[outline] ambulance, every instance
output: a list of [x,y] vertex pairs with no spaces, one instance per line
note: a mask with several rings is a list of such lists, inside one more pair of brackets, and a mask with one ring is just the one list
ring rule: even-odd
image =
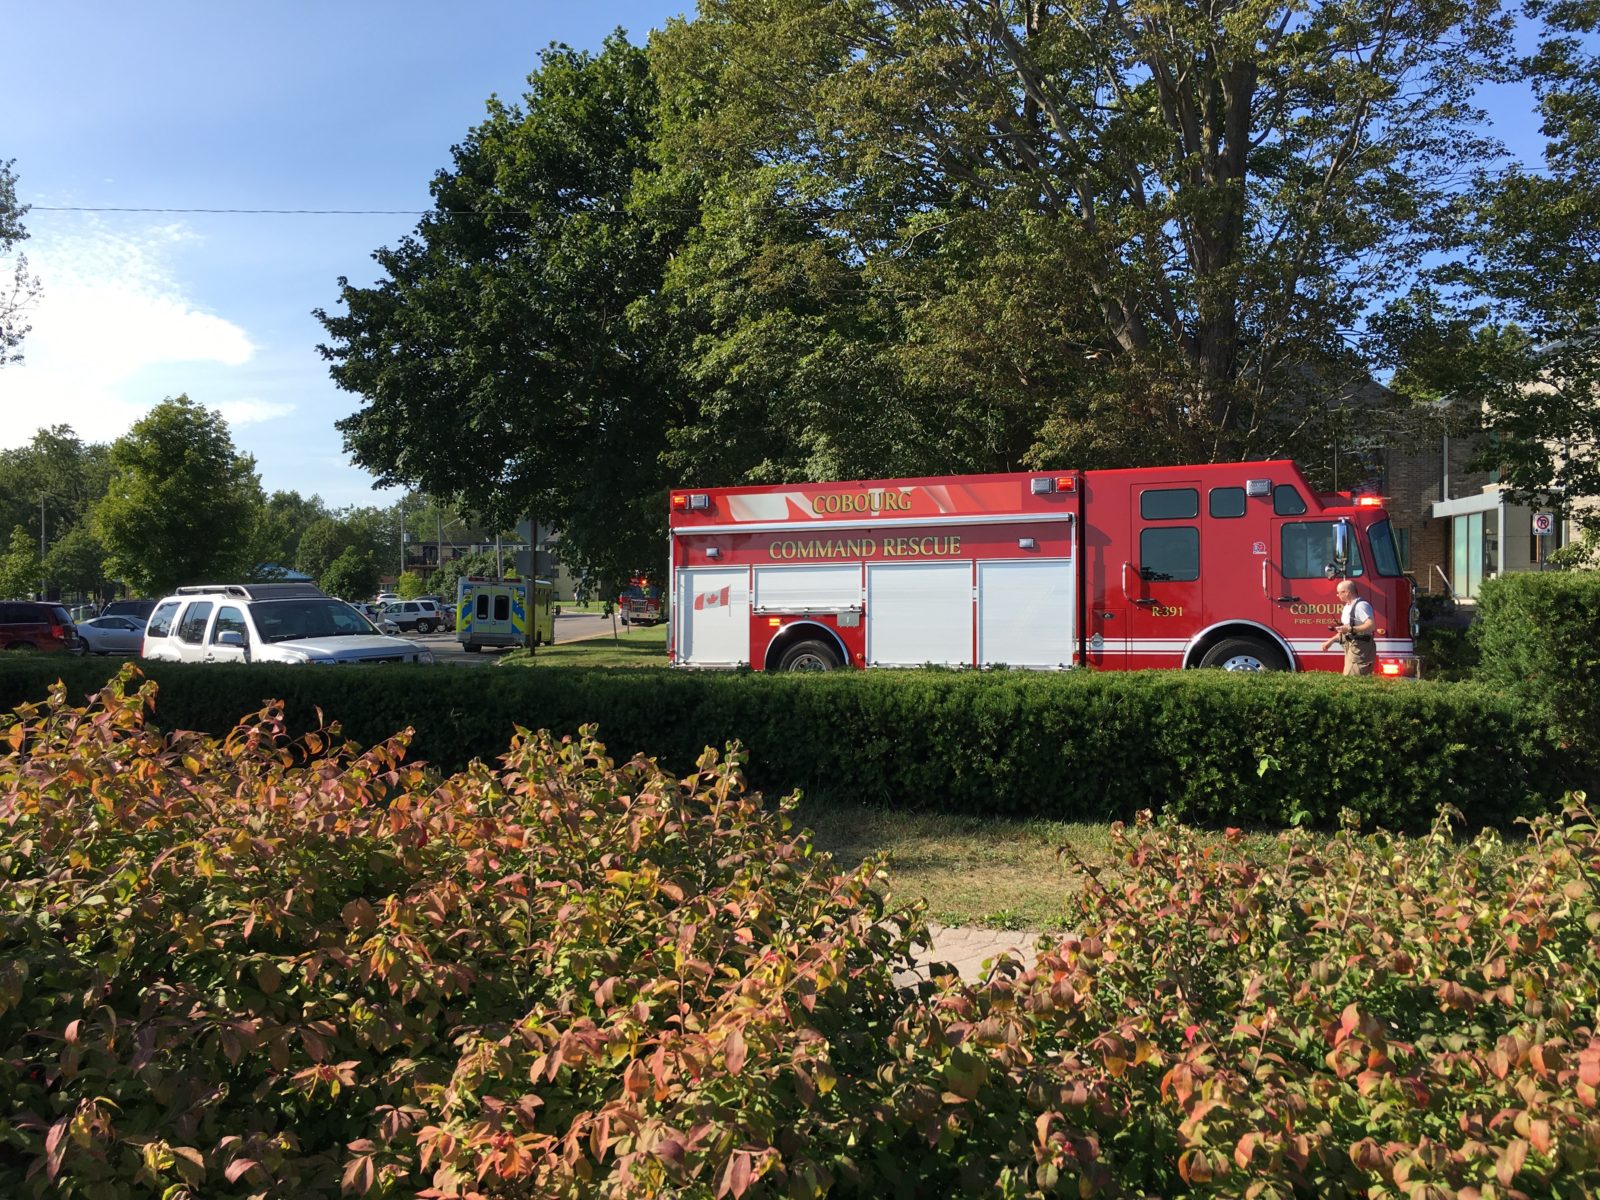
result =
[[553,643],[553,583],[543,579],[528,580],[467,576],[459,579],[456,607],[456,638],[467,652],[480,652],[483,648],[533,647]]

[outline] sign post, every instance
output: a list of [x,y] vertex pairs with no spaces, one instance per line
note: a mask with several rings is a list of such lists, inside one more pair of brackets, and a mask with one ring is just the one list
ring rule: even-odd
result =
[[1537,559],[1539,570],[1544,570],[1548,555],[1547,551],[1548,541],[1554,534],[1554,515],[1549,513],[1539,512],[1532,515],[1532,531],[1537,540]]

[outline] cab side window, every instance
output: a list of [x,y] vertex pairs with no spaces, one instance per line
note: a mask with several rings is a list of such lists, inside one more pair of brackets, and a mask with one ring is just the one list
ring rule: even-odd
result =
[[[1140,515],[1143,520],[1194,519],[1198,514],[1198,491],[1193,488],[1148,489],[1140,494]],[[639,594],[644,594],[641,588]]]
[[153,611],[145,628],[146,637],[166,638],[171,632],[174,618],[180,606],[176,600],[159,604]]
[[242,634],[248,642],[249,633],[241,611],[236,607],[226,606],[219,611],[213,626],[210,641],[214,643],[218,642],[223,632],[234,632]]
[[1185,582],[1197,580],[1199,576],[1199,535],[1197,527],[1151,527],[1140,532],[1140,575],[1143,580],[1154,582]]
[[1244,516],[1246,511],[1246,493],[1243,487],[1217,487],[1210,490],[1208,499],[1210,518],[1239,518]]
[[[1280,544],[1282,572],[1286,579],[1309,579],[1326,577],[1327,567],[1334,562],[1334,520],[1285,523],[1281,528]],[[1358,543],[1352,538],[1349,543],[1350,558],[1345,573],[1351,577],[1364,574]]]
[[207,601],[197,601],[191,603],[185,611],[177,630],[178,639],[186,643],[199,644],[204,640],[206,626],[214,605]]

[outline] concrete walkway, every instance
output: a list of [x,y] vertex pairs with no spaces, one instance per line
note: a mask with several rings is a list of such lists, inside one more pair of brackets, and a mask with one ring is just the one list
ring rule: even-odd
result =
[[916,969],[902,981],[907,983],[931,977],[930,968],[934,962],[945,962],[955,967],[964,981],[971,983],[981,982],[985,974],[985,965],[1003,954],[1011,954],[1029,968],[1035,963],[1035,947],[1040,935],[1034,931],[1016,931],[944,926],[930,922],[929,927],[933,943],[931,950],[918,951]]

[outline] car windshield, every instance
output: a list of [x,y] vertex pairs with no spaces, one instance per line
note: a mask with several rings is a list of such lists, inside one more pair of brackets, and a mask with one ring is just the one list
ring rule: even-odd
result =
[[371,623],[349,605],[339,600],[307,598],[290,600],[258,601],[250,605],[251,614],[262,640],[266,642],[373,634],[374,629]]

